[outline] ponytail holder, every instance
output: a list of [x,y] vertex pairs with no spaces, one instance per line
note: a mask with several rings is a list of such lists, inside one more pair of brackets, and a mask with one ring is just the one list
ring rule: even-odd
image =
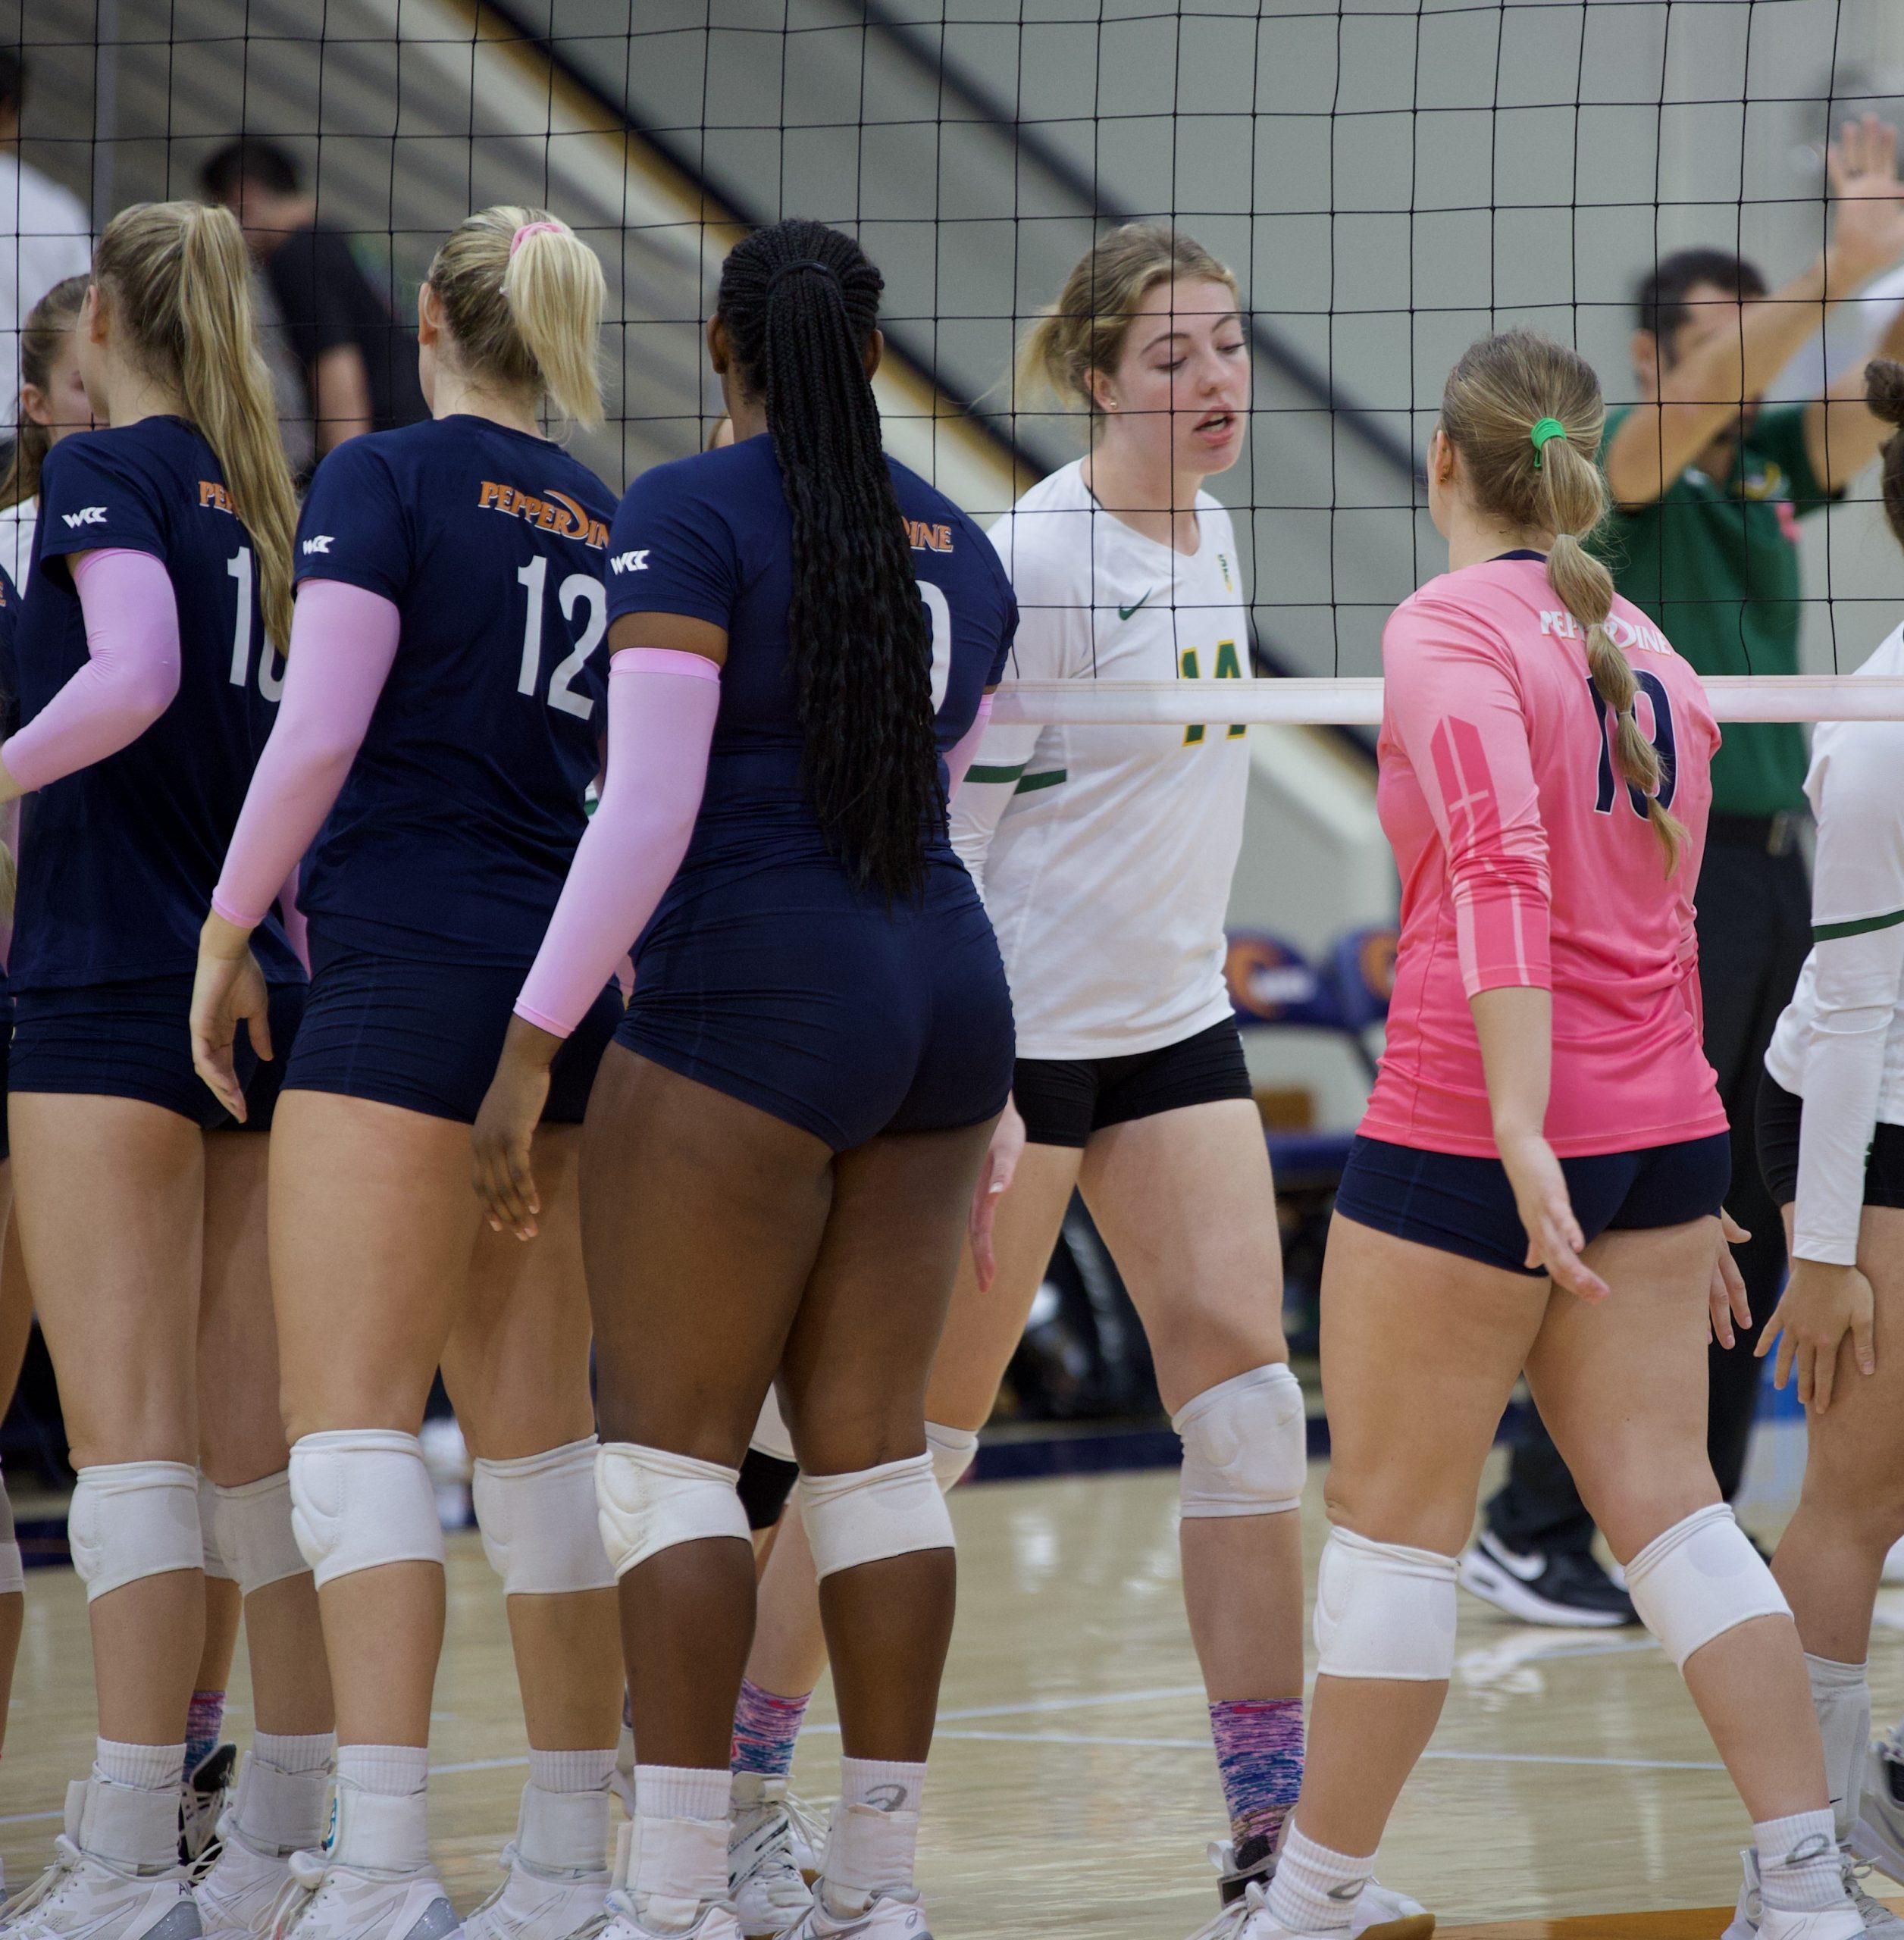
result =
[[540,233],[560,233],[564,225],[553,221],[540,221],[525,224],[515,230],[509,246],[509,255],[512,258],[528,237]]
[[1565,439],[1567,435],[1566,427],[1558,421],[1551,417],[1543,417],[1533,424],[1530,434],[1534,452],[1533,467],[1537,472],[1542,469],[1542,452],[1545,445],[1555,438]]
[[819,259],[803,258],[792,261],[779,266],[771,273],[767,280],[766,290],[769,295],[784,278],[797,272],[806,271],[818,271],[838,283],[838,277],[832,266]]

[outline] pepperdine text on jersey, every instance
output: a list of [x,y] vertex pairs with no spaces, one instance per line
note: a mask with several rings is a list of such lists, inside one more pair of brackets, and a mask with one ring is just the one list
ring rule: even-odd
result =
[[488,508],[515,515],[562,537],[580,539],[588,546],[606,549],[609,528],[604,522],[591,518],[583,507],[568,495],[552,490],[542,497],[532,495],[513,487],[485,479],[479,489],[479,508]]

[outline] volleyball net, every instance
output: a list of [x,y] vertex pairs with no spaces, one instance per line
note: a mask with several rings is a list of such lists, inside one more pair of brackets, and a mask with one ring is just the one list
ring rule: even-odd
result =
[[[401,316],[440,238],[471,208],[501,200],[545,204],[595,246],[609,274],[609,425],[577,446],[612,487],[703,443],[720,407],[701,341],[723,252],[750,224],[800,214],[851,230],[885,276],[888,358],[878,384],[891,449],[985,523],[1085,445],[1082,415],[1016,386],[1013,348],[1097,234],[1133,217],[1173,223],[1236,272],[1254,379],[1248,435],[1239,462],[1209,484],[1235,522],[1260,682],[1025,683],[1001,699],[1001,715],[1036,720],[1368,724],[1379,717],[1379,632],[1389,611],[1446,561],[1427,515],[1420,462],[1449,366],[1476,336],[1524,323],[1581,349],[1616,407],[1641,395],[1632,349],[1634,287],[1663,257],[1695,244],[1736,252],[1778,288],[1818,255],[1830,216],[1824,152],[1830,130],[1849,116],[1904,108],[1904,27],[1895,0],[14,0],[0,32],[28,65],[22,156],[80,195],[96,227],[129,201],[198,192],[205,158],[240,134],[281,144],[325,225],[340,230]],[[1904,716],[1904,683],[1847,678],[1892,626],[1904,575],[1870,471],[1802,519],[1802,675],[1758,665],[1711,688],[1723,719]],[[1904,297],[1903,264],[1826,314],[1763,400],[1802,402],[1881,343]]]

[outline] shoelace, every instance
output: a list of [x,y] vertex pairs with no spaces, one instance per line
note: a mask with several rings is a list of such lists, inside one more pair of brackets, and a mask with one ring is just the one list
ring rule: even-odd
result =
[[824,1805],[808,1803],[789,1790],[783,1798],[791,1834],[797,1834],[816,1854],[823,1849],[827,1835],[830,1809]]
[[1214,1917],[1188,1937],[1188,1940],[1234,1940],[1254,1913],[1263,1909],[1267,1904],[1266,1890],[1260,1882],[1251,1882],[1242,1897],[1223,1907]]
[[1875,1868],[1872,1863],[1861,1860],[1848,1852],[1842,1853],[1842,1879],[1847,1895],[1862,1917],[1868,1910],[1890,1913],[1890,1909],[1882,1905],[1865,1891],[1862,1882],[1870,1877]]
[[290,1876],[272,1904],[266,1928],[271,1940],[281,1940],[321,1891],[327,1869],[327,1856],[321,1849],[293,1853],[289,1858]]
[[11,1927],[22,1913],[52,1901],[76,1874],[83,1857],[80,1850],[63,1833],[55,1836],[55,1857],[52,1864],[44,1870],[33,1885],[7,1904],[5,1913],[8,1927]]

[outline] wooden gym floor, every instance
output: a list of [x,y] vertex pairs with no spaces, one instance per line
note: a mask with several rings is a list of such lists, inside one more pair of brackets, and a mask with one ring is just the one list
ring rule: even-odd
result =
[[[1071,1935],[1104,1940],[1173,1940],[1201,1925],[1215,1908],[1204,1846],[1223,1826],[1205,1716],[1180,1604],[1176,1559],[1174,1473],[1153,1472],[966,1487],[954,1498],[960,1541],[960,1609],[928,1794],[921,1873],[939,1940]],[[1517,1626],[1463,1595],[1456,1681],[1438,1736],[1399,1811],[1383,1851],[1383,1877],[1436,1910],[1445,1934],[1470,1940],[1718,1940],[1738,1886],[1737,1848],[1749,1831],[1676,1673],[1640,1632],[1559,1632]],[[488,1893],[525,1773],[501,1600],[473,1532],[451,1538],[449,1643],[437,1694],[432,1819],[435,1847],[453,1897],[465,1908]],[[27,1620],[0,1781],[0,1848],[10,1883],[25,1884],[47,1854],[65,1780],[83,1770],[92,1732],[83,1599],[68,1571],[30,1572]],[[1871,1657],[1875,1716],[1886,1726],[1904,1709],[1904,1589],[1882,1598]],[[794,1782],[810,1797],[831,1794],[838,1741],[825,1691],[816,1699]],[[243,1743],[249,1718],[241,1651],[227,1732]],[[1317,1469],[1306,1510],[1311,1567],[1323,1534]]]

